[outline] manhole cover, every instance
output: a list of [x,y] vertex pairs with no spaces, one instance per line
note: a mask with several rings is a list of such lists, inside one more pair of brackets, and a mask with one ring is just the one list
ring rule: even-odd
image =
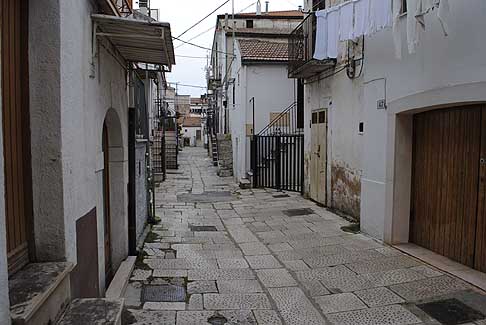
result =
[[288,216],[290,217],[308,215],[313,214],[314,212],[312,209],[308,208],[303,208],[301,209],[294,209],[284,210],[283,213]]
[[225,325],[227,322],[228,321],[224,316],[220,315],[215,315],[208,318],[208,323],[212,324],[213,325]]
[[277,194],[272,196],[275,198],[286,198],[291,197],[287,194]]
[[142,294],[142,302],[185,302],[186,298],[186,291],[184,287],[179,285],[167,284],[169,285],[147,285],[143,287]]
[[217,228],[214,226],[201,226],[191,225],[189,226],[191,231],[199,232],[208,231],[217,231]]
[[449,299],[438,301],[417,305],[417,306],[442,324],[448,325],[461,324],[475,321],[484,319],[485,317],[482,313],[466,305],[460,301],[453,298],[454,299]]

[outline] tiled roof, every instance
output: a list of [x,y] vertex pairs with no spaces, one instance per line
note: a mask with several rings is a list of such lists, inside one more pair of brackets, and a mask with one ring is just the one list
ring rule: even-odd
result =
[[184,120],[185,121],[181,124],[185,127],[197,127],[201,126],[201,118],[199,117],[185,117]]
[[259,40],[239,40],[240,51],[242,57],[242,61],[280,61],[284,62],[288,61],[288,42],[275,42]]
[[[276,17],[274,16],[281,17],[296,17],[298,16],[303,17],[304,15],[301,11],[297,10],[289,10],[285,11],[269,11],[268,13],[262,12],[261,16],[263,17],[267,16]],[[251,13],[240,13],[237,15],[244,16],[256,16],[256,15],[255,11]]]

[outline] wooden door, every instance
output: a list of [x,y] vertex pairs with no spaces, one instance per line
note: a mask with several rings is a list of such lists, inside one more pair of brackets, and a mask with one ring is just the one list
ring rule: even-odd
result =
[[103,188],[104,218],[104,241],[105,263],[105,273],[106,286],[107,288],[112,279],[113,275],[112,265],[111,250],[111,220],[110,197],[110,181],[109,158],[109,142],[108,138],[107,127],[105,123],[103,126],[103,137],[102,135],[104,164],[103,175]]
[[474,268],[482,272],[486,272],[486,106],[483,105],[481,117],[481,144],[480,153],[479,176],[479,184],[478,207],[476,232],[475,255]]
[[[471,267],[475,266],[475,253],[478,245],[484,247],[483,240],[476,241],[477,232],[484,231],[483,218],[477,218],[478,214],[479,182],[481,138],[481,129],[485,130],[484,123],[484,117],[480,106],[471,106],[425,112],[414,116],[413,162],[412,197],[410,233],[410,240],[419,245]],[[482,230],[476,228],[477,224]]]
[[322,111],[312,113],[311,140],[311,161],[310,165],[311,169],[310,187],[310,195],[312,199],[321,204],[326,205],[327,166],[327,110],[320,110]]
[[5,186],[5,203],[8,263],[9,272],[14,273],[25,265],[29,260],[29,243],[30,239],[29,224],[32,215],[31,192],[30,137],[28,98],[29,98],[28,85],[27,28],[27,2],[23,0],[0,0],[1,44],[1,53],[2,109],[2,115]]

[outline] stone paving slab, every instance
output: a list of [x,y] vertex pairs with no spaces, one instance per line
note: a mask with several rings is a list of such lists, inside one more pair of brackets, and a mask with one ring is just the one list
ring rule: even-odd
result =
[[288,325],[300,325],[304,324],[311,325],[319,325],[328,324],[324,318],[305,295],[301,289],[296,287],[289,287],[287,288],[273,288],[269,289],[270,294],[277,306],[277,308],[283,319]]
[[[215,315],[215,311],[182,311],[177,313],[177,325],[212,325],[207,321],[210,317]],[[244,311],[218,311],[218,314],[225,317],[228,321],[227,325],[231,324],[248,325],[255,325],[257,324],[252,312],[248,310]]]
[[168,325],[176,325],[176,311],[152,311],[129,309],[124,315],[125,322],[131,322],[128,324],[137,325],[157,325],[161,324]]
[[258,255],[254,256],[246,256],[246,259],[252,269],[267,269],[278,268],[282,267],[282,266],[276,258],[272,255]]
[[257,293],[264,292],[260,284],[257,280],[217,280],[217,286],[220,293]]
[[314,299],[320,307],[325,314],[356,310],[362,309],[366,309],[367,307],[358,297],[351,293],[344,293],[340,294],[335,294],[315,297]]
[[[136,313],[141,317],[130,317],[149,323],[157,313],[169,312],[166,324],[209,324],[207,319],[217,312],[227,317],[227,324],[253,324],[257,325],[290,324],[329,324],[328,320],[336,324],[431,324],[432,319],[409,302],[459,297],[469,286],[362,234],[350,234],[342,231],[341,226],[350,225],[347,221],[295,193],[290,193],[284,198],[273,197],[283,193],[270,189],[240,189],[231,177],[219,179],[204,149],[184,148],[180,155],[180,171],[184,176],[170,175],[156,190],[157,214],[162,221],[151,229],[159,236],[154,243],[145,243],[145,267],[135,270],[125,296],[128,307],[141,308],[140,287],[142,282],[147,285],[160,285],[169,283],[187,286],[188,300],[180,305],[150,304]],[[311,214],[285,216],[283,210],[312,208]],[[197,231],[203,228],[190,229],[190,225],[215,227],[214,231]]]
[[254,273],[249,269],[200,269],[196,270],[189,270],[188,275],[188,281],[199,280],[242,280],[255,279]]
[[297,286],[297,283],[289,272],[285,269],[261,269],[256,271],[258,277],[265,287],[269,288],[272,287],[288,287]]
[[418,317],[400,305],[392,305],[390,306],[380,307],[340,313],[326,315],[332,324],[341,325],[364,325],[368,324],[372,325],[376,324],[385,325],[397,325],[418,324],[422,322]]
[[253,294],[204,294],[204,308],[211,310],[242,310],[265,309],[271,309],[271,305],[266,295],[262,293],[257,293]]

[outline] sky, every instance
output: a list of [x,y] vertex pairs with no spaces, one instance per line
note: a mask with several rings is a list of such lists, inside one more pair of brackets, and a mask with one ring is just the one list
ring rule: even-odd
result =
[[[176,37],[178,36],[192,25],[221,5],[226,0],[151,0],[151,9],[159,9],[159,20],[165,22],[169,22],[171,26],[172,35]],[[206,86],[205,74],[206,58],[210,52],[187,44],[180,47],[181,42],[174,40],[174,45],[176,57],[176,65],[172,67],[172,72],[167,74],[168,81],[187,85]],[[211,16],[182,36],[181,39],[188,41],[194,37],[199,36],[190,42],[210,48],[212,44],[217,14],[231,13],[232,8],[230,0],[228,3]],[[270,11],[297,9],[303,2],[302,0],[270,0],[269,7]],[[245,12],[255,12],[256,6],[256,0],[234,0],[235,4],[235,13],[241,12],[241,10],[250,6]],[[201,89],[182,86],[178,86],[179,94],[188,94],[195,97],[198,97],[206,92],[206,89]],[[195,59],[182,57],[180,55],[187,56],[200,57]],[[265,0],[261,0],[263,10],[265,6]]]

